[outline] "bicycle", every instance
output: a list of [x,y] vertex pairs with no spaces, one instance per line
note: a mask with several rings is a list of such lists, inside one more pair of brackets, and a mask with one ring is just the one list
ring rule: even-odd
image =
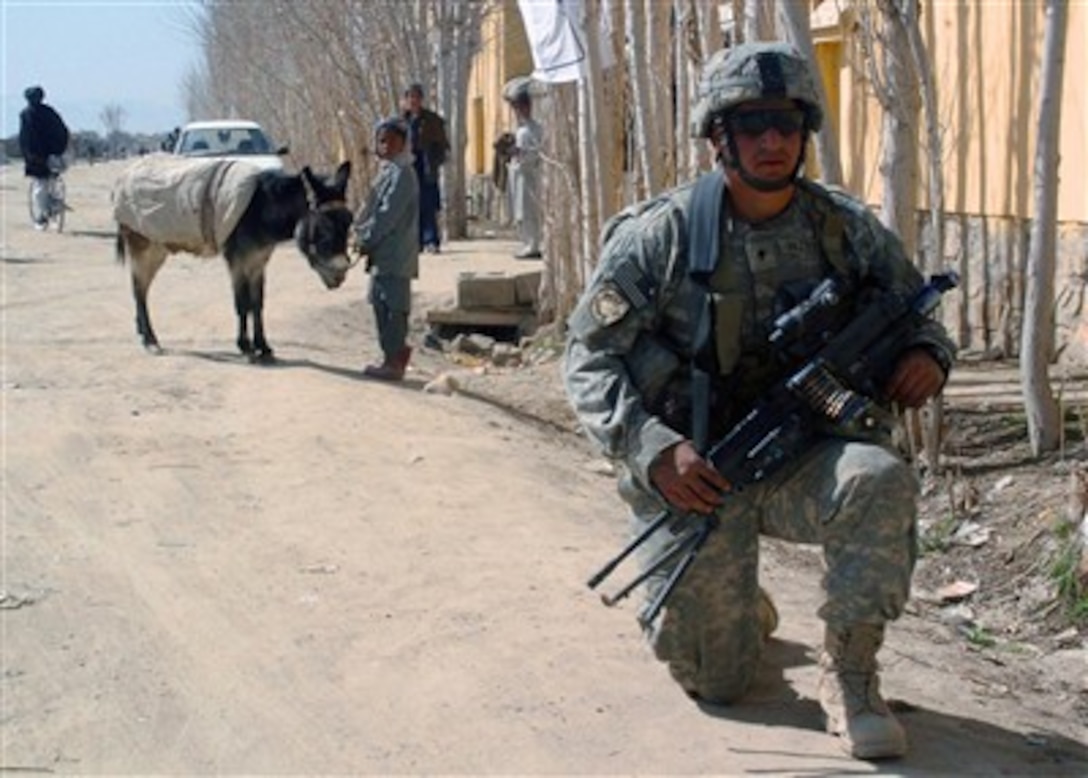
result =
[[66,167],[63,156],[58,155],[50,155],[47,160],[50,175],[45,178],[32,178],[29,185],[28,194],[29,213],[32,223],[39,229],[46,230],[51,222],[55,224],[58,232],[63,232],[66,212],[70,209],[66,202],[66,185],[62,175]]

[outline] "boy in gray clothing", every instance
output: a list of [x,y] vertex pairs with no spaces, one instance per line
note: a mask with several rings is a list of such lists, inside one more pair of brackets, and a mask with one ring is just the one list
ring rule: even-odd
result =
[[412,350],[406,345],[411,298],[411,279],[418,277],[418,248],[419,186],[413,167],[413,156],[407,145],[408,127],[402,119],[394,117],[380,121],[375,130],[376,152],[381,161],[378,173],[365,203],[356,217],[355,248],[361,254],[367,255],[367,270],[371,277],[368,300],[374,309],[384,361],[365,367],[364,376],[381,380],[402,381]]

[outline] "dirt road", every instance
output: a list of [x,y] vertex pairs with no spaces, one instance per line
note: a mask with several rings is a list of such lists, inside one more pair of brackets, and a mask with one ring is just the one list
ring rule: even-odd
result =
[[[843,773],[1084,775],[1088,762],[1081,729],[1069,716],[1077,697],[1002,686],[1003,669],[981,661],[946,629],[909,618],[894,626],[885,651],[885,692],[896,700],[914,746],[908,759],[883,767],[850,761],[819,728],[814,659],[818,573],[809,552],[768,553],[766,579],[784,617],[764,678],[748,703],[728,710],[702,711],[681,694],[641,644],[630,608],[605,610],[582,582],[621,543],[624,521],[609,478],[597,474],[582,440],[523,422],[475,399],[420,392],[438,358],[425,356],[409,382],[395,387],[360,380],[359,368],[377,353],[361,272],[328,293],[292,246],[279,248],[270,265],[265,324],[282,363],[272,368],[252,367],[235,354],[230,285],[221,260],[172,259],[155,282],[150,306],[165,355],[147,355],[136,342],[127,270],[115,264],[107,193],[120,163],[69,170],[70,214],[65,235],[35,233],[25,219],[25,183],[17,166],[4,167],[2,272],[3,528],[0,771],[99,774],[622,774],[837,774]],[[457,271],[509,268],[512,243],[453,243],[446,254],[425,257],[417,291],[421,307],[449,299]]]

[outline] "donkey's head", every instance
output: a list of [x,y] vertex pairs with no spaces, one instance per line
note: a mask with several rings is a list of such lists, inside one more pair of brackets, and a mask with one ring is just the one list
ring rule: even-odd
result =
[[332,176],[322,176],[315,174],[307,165],[301,172],[308,188],[310,205],[308,211],[297,224],[295,235],[298,247],[307,258],[311,266],[319,275],[327,288],[332,289],[342,285],[352,264],[348,256],[347,244],[353,216],[346,203],[345,195],[351,168],[350,161],[344,161]]

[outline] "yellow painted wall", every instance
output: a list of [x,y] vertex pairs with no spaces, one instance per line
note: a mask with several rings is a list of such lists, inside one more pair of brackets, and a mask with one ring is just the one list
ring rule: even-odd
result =
[[514,76],[531,74],[533,67],[531,53],[516,0],[503,0],[494,6],[484,23],[481,49],[471,68],[467,98],[468,112],[467,144],[465,162],[468,175],[489,174],[492,157],[492,143],[505,130],[512,129],[514,120],[509,108],[502,99],[502,86]]
[[843,46],[841,40],[826,40],[815,42],[814,46],[817,65],[820,72],[821,78],[825,85],[825,94],[827,101],[827,114],[825,118],[830,126],[836,133],[840,133],[841,99],[841,94],[836,78],[842,67],[842,54]]
[[[942,160],[945,211],[962,214],[1030,218],[1045,4],[1039,0],[923,0],[922,27],[933,64],[944,147]],[[878,168],[881,137],[880,108],[867,92],[866,66],[854,31],[854,19],[847,14],[816,31],[816,55],[829,99],[829,121],[839,132],[845,186],[875,204],[881,200],[881,180]],[[485,25],[483,46],[472,70],[466,168],[470,175],[490,172],[492,142],[503,131],[513,126],[513,117],[501,98],[501,87],[510,78],[532,72],[532,60],[516,0],[500,0]],[[1088,65],[1088,1],[1070,1],[1062,107],[1060,184],[1058,206],[1059,221],[1088,224],[1088,157],[1088,97],[1078,84]],[[922,157],[919,205],[928,205],[926,133],[920,126]],[[815,168],[814,154],[809,155],[810,167]]]
[[[1044,26],[1044,3],[1014,0],[928,0],[923,9],[923,30],[933,63],[944,146],[942,159],[945,210],[956,213],[1027,218],[1032,216],[1032,186]],[[1079,85],[1079,75],[1088,64],[1088,3],[1070,2],[1062,104],[1061,157],[1058,215],[1059,221],[1088,223],[1088,184],[1080,173],[1088,162],[1088,101]],[[837,86],[842,95],[842,143],[845,184],[873,204],[880,200],[879,147],[881,140],[880,112],[862,79],[865,64],[856,40],[847,38]],[[923,155],[920,203],[926,204],[926,159]],[[921,128],[919,138],[925,156],[925,131]]]

